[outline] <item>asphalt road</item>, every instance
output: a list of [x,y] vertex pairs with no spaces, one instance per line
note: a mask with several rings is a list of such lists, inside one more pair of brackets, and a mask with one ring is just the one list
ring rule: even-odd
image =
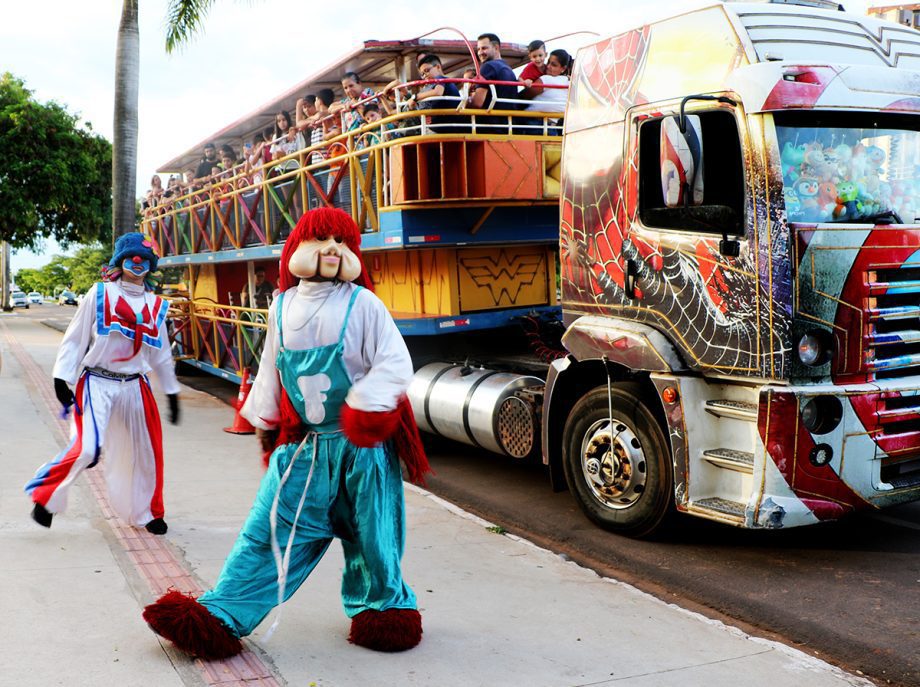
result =
[[[430,460],[437,474],[429,480],[429,489],[458,505],[600,573],[630,583],[661,598],[741,626],[748,631],[780,639],[854,672],[858,671],[884,685],[920,685],[920,502],[811,528],[756,532],[739,530],[696,519],[680,518],[668,536],[656,541],[635,541],[600,531],[583,516],[568,492],[553,493],[542,465],[518,462],[447,441],[429,441]],[[227,400],[235,399],[237,388],[212,376],[184,376],[182,381]],[[29,317],[66,322],[72,309],[56,306],[32,306]]]

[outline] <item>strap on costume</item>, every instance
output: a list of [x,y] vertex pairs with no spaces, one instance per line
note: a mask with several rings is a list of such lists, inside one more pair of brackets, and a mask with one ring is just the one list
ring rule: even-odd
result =
[[[282,476],[275,494],[269,516],[271,535],[271,547],[276,566],[278,587],[278,613],[265,635],[265,641],[269,640],[274,633],[280,623],[283,606],[292,548],[298,523],[312,478],[316,462],[318,449],[317,432],[308,432],[297,448]],[[305,445],[312,437],[313,444],[312,457],[306,482],[302,492],[290,531],[284,554],[282,555],[277,535],[277,514],[280,497],[283,488],[292,471],[295,462],[301,453]]]
[[351,312],[357,296],[359,292],[364,288],[360,286],[356,286],[350,298],[349,302],[343,322],[338,341],[338,345],[343,345],[345,334]]
[[279,340],[279,348],[284,349],[283,336],[282,315],[284,291],[279,293],[277,301],[277,308],[276,313],[277,325]]

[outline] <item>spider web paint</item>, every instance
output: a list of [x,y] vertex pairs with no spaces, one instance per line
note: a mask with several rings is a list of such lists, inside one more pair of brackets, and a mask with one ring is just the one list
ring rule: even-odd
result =
[[[633,146],[625,160],[616,159],[595,174],[573,181],[573,174],[563,178],[560,242],[563,301],[567,307],[600,314],[615,314],[648,324],[666,333],[692,367],[766,376],[781,374],[788,336],[788,318],[770,322],[758,317],[757,303],[771,304],[772,295],[764,290],[765,273],[758,280],[752,252],[728,261],[718,253],[718,236],[695,237],[666,234],[668,246],[661,243],[661,235],[651,232],[643,237],[631,231],[638,214],[635,191],[638,187],[638,149]],[[648,41],[648,29],[643,32],[634,32],[601,45],[582,62],[579,86],[588,86],[592,95],[605,101],[605,121],[612,121],[611,112],[622,112],[645,101],[639,90]],[[753,247],[763,255],[788,255],[788,234],[783,216],[769,218],[777,228],[766,245]],[[628,260],[634,264],[634,297],[628,296],[625,287]],[[625,124],[608,124],[615,140],[622,141]],[[755,211],[765,215],[767,207],[749,202],[747,216],[753,219]],[[762,341],[776,341],[775,349],[759,355]],[[789,286],[786,279],[778,279],[774,285],[780,293]],[[773,261],[773,268],[789,262]],[[764,260],[760,271],[770,270]]]

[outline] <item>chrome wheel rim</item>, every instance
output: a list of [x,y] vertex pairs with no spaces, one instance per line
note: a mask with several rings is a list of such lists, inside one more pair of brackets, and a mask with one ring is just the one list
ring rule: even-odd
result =
[[629,426],[615,418],[611,421],[607,419],[598,420],[590,426],[583,437],[580,457],[583,479],[594,497],[601,505],[614,510],[619,510],[631,507],[639,500],[645,491],[647,476],[646,461],[641,442]]

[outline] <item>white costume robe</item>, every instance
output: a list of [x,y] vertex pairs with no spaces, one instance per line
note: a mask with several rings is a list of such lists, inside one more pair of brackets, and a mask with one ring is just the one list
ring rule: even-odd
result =
[[[110,502],[115,512],[130,525],[141,526],[164,515],[163,498],[162,430],[156,403],[146,376],[151,370],[156,373],[166,394],[179,393],[166,325],[167,302],[139,286],[119,280],[107,283],[98,283],[86,294],[63,337],[52,375],[76,386],[70,445],[52,461],[42,466],[25,489],[32,499],[53,514],[66,510],[69,487],[83,470],[93,466],[102,458]],[[134,355],[135,331],[142,339],[138,352]]]

